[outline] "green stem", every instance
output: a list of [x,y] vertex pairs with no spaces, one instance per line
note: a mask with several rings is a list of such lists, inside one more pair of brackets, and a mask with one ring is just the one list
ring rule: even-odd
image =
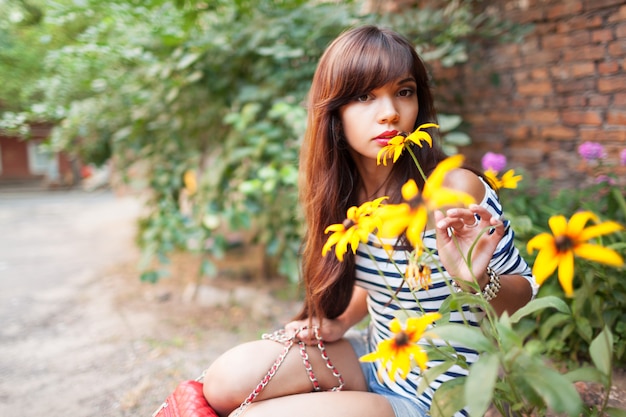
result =
[[407,151],[408,151],[412,158],[421,175],[425,182],[427,179],[427,177],[422,168],[420,163],[419,163],[415,154],[411,148],[410,146],[406,146]]

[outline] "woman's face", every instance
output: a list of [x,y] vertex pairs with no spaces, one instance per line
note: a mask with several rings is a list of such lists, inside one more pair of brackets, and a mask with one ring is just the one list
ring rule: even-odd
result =
[[340,108],[340,114],[344,135],[357,165],[362,163],[367,164],[375,163],[377,155],[381,148],[387,145],[389,140],[401,132],[412,133],[417,118],[419,107],[416,92],[416,80],[411,76],[407,75],[366,93]]

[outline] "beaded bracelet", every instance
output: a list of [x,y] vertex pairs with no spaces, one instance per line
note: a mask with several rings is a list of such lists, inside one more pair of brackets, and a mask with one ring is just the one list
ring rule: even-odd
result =
[[[489,281],[483,289],[480,294],[486,301],[490,301],[494,299],[497,295],[501,287],[500,277],[492,268],[488,266],[486,270],[486,273],[489,278]],[[457,282],[453,280],[452,283],[453,287],[456,292],[461,292],[463,291],[460,287]]]

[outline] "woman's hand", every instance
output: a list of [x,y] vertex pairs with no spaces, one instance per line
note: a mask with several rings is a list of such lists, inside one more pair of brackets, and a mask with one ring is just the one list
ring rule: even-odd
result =
[[[318,319],[313,319],[311,323],[307,319],[289,322],[285,326],[285,331],[288,336],[291,336],[297,333],[297,338],[309,345],[313,345],[317,343],[314,331],[309,327],[310,323],[313,327],[320,327]],[[335,320],[325,319],[319,333],[320,337],[326,342],[335,342],[342,338],[347,330],[341,320]]]
[[[447,210],[445,214],[439,211],[435,212],[437,248],[441,262],[450,276],[460,280],[471,282],[478,282],[481,288],[489,282],[485,272],[497,246],[504,234],[504,225],[500,219],[492,217],[491,213],[486,208],[472,203],[468,208],[454,208]],[[471,260],[467,259],[468,253],[472,246]]]

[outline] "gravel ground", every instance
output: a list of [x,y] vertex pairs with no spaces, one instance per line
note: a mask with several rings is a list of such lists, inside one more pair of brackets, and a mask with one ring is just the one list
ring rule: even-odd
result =
[[[195,282],[196,263],[192,257],[178,256],[172,264],[172,277],[153,284],[139,282],[137,270],[138,252],[133,243],[136,217],[140,214],[140,200],[129,196],[117,197],[110,192],[87,193],[75,191],[4,193],[0,190],[0,351],[0,416],[39,417],[43,415],[79,417],[149,416],[180,380],[195,378],[219,354],[236,343],[257,338],[261,332],[272,329],[292,315],[298,306],[277,294],[285,292],[279,283],[260,281],[239,281],[231,274],[204,284],[195,301],[188,300],[189,287]],[[255,294],[253,303],[243,301]]]

